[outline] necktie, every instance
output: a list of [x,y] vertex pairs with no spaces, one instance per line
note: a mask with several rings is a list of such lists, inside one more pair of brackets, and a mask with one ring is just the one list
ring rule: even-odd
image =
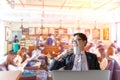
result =
[[77,70],[81,71],[82,69],[81,59],[82,61],[81,56],[81,54],[79,54],[75,56],[74,67],[73,65],[73,70]]
[[86,56],[84,52],[82,52],[77,55],[75,57],[73,68],[73,70],[82,71],[87,71],[88,69],[87,61]]

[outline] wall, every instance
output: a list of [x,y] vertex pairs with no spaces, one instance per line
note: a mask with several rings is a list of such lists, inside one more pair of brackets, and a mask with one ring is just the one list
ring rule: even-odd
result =
[[[98,40],[100,40],[107,45],[108,45],[112,42],[117,39],[117,41],[119,41],[118,43],[120,44],[120,40],[119,33],[120,35],[119,30],[119,24],[117,28],[118,28],[116,32],[116,24],[112,23],[102,23],[98,24],[97,22],[96,27],[98,29],[100,29],[100,39]],[[7,42],[5,40],[5,36],[2,35],[5,35],[5,26],[9,27],[9,28],[11,31],[11,41],[12,39],[12,34],[13,36],[12,31],[14,32],[15,31],[21,32],[20,25],[21,27],[20,23],[11,23],[3,22],[5,23],[1,22],[0,24],[1,28],[2,33],[1,31],[0,36],[1,37],[3,38],[1,39],[0,40],[1,47],[0,48],[1,48],[0,51],[1,52],[0,56],[5,54],[7,50]],[[92,39],[92,31],[95,27],[95,24],[93,23],[89,24],[81,24],[79,25],[81,30],[82,28],[85,29],[90,29],[90,32],[88,36],[90,42]],[[104,40],[103,37],[103,29],[105,28],[109,28],[109,40]],[[40,24],[26,23],[25,25],[25,22],[23,26],[26,28],[31,27],[39,27],[42,25]],[[67,28],[79,27],[78,26],[77,24],[63,24],[65,25],[61,25]],[[47,24],[43,27],[59,27],[59,24]],[[118,34],[117,36],[115,35]],[[116,38],[117,37],[119,38]]]
[[116,36],[117,46],[120,47],[120,30],[119,32],[120,28],[120,22],[119,22],[116,27]]
[[0,56],[4,55],[5,53],[5,48],[6,50],[5,44],[6,46],[5,37],[5,29],[4,22],[0,21],[0,32],[1,30],[0,35],[0,39],[1,37],[0,42]]
[[[111,32],[113,32],[112,29],[113,31],[112,27],[113,28],[112,26],[114,26],[110,23],[86,23],[80,24],[78,25],[77,23],[74,23],[70,24],[62,24],[61,26],[67,28],[71,28],[78,27],[79,25],[80,29],[90,29],[90,33],[88,37],[91,42],[92,38],[92,33],[93,35],[92,31],[95,27],[95,25],[97,29],[100,29],[100,38],[99,41],[100,39],[103,43],[107,44],[110,44],[112,42],[113,36],[112,34],[111,36]],[[41,27],[41,24],[37,23],[23,23],[23,27],[25,28],[32,27]],[[11,30],[16,30],[21,31],[20,26],[22,25],[19,23],[10,23],[9,26],[11,26]],[[109,36],[108,35],[109,39],[108,40],[104,40],[103,37],[104,33],[103,35],[103,30],[104,28],[108,28],[109,30],[108,34]],[[52,24],[47,24],[47,23],[42,26],[47,27],[53,27],[58,28],[59,26],[60,28],[60,24],[56,23]]]

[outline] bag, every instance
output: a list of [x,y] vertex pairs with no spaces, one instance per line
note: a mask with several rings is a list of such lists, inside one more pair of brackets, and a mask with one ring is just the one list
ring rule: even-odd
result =
[[36,64],[34,63],[36,62],[30,62],[32,61],[28,62],[26,66],[30,66],[30,67]]
[[35,75],[35,72],[34,71],[24,70],[22,73],[22,75],[26,76],[30,76]]

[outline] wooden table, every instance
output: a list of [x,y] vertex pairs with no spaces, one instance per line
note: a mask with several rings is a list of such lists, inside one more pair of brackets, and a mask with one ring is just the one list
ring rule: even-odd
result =
[[19,80],[19,75],[21,75],[21,71],[0,71],[0,80]]

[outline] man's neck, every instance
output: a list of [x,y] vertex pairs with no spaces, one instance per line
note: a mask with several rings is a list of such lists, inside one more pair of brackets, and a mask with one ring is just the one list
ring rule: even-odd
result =
[[80,52],[83,52],[84,50],[84,48],[80,48]]

